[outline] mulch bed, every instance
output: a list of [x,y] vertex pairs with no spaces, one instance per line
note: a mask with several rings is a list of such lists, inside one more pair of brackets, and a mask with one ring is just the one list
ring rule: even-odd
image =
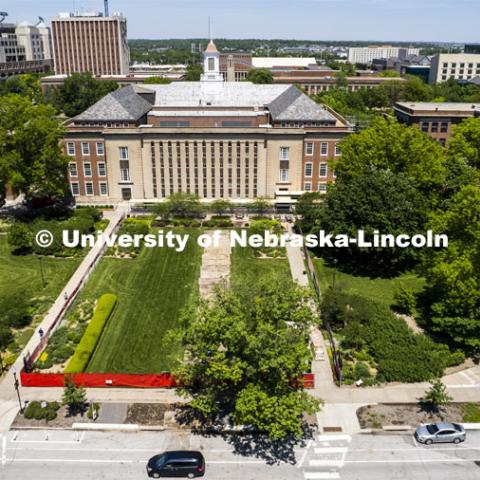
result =
[[357,417],[362,428],[372,428],[377,429],[383,426],[406,425],[414,427],[422,423],[432,423],[440,421],[459,422],[463,421],[462,403],[452,403],[443,408],[440,413],[430,413],[425,411],[417,404],[386,404],[370,405],[362,407],[357,410]]
[[86,412],[82,415],[69,416],[67,406],[62,406],[57,412],[57,417],[53,420],[47,422],[45,419],[39,420],[33,419],[27,419],[19,413],[12,424],[11,428],[14,429],[20,427],[26,428],[27,427],[46,428],[44,427],[53,428],[70,428],[75,423],[92,423],[94,420],[89,419]]
[[174,410],[177,408],[177,404],[151,403],[137,403],[128,405],[127,417],[125,423],[130,423],[151,426],[164,425],[164,420],[165,412]]

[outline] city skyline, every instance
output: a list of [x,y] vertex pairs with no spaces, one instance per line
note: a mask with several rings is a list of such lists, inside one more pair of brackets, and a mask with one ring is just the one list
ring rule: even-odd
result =
[[[288,2],[284,0],[245,0],[241,2],[230,0],[166,0],[162,2],[151,0],[138,0],[134,2],[123,0],[110,0],[110,12],[121,11],[128,18],[128,35],[129,39],[196,38],[206,38],[208,31],[208,16],[213,18],[213,36],[217,38],[263,38],[347,41],[369,41],[456,42],[461,43],[478,41],[476,22],[479,8],[474,0],[300,0]],[[2,10],[10,13],[5,22],[36,21],[38,15],[48,20],[60,12],[75,11],[103,11],[103,0],[45,0],[41,5],[31,0],[3,1]]]

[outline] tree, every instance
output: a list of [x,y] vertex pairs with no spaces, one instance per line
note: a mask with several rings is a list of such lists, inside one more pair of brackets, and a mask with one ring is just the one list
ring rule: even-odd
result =
[[381,169],[390,170],[394,173],[403,173],[408,177],[426,193],[434,194],[444,185],[446,173],[444,153],[441,146],[416,128],[401,124],[391,119],[376,119],[369,128],[356,135],[351,135],[340,143],[342,155],[336,166],[337,177],[351,177],[367,172],[372,166]]
[[454,127],[454,133],[448,144],[448,154],[462,159],[470,166],[480,169],[480,118],[469,118]]
[[248,207],[254,212],[261,216],[265,214],[269,209],[271,206],[267,199],[263,197],[257,197]]
[[378,77],[385,78],[395,78],[400,77],[400,73],[395,70],[384,70],[378,74]]
[[213,423],[229,418],[235,425],[250,425],[266,433],[273,439],[282,439],[288,436],[302,437],[301,413],[318,411],[319,403],[304,391],[301,381],[303,373],[310,368],[312,354],[309,348],[309,326],[313,319],[304,293],[299,287],[284,285],[271,278],[257,285],[249,285],[247,289],[219,291],[211,303],[203,302],[194,310],[186,313],[188,327],[184,336],[185,358],[176,375],[182,380],[179,392],[193,399],[190,405],[204,422]]
[[0,95],[17,94],[28,98],[37,103],[43,102],[43,96],[40,85],[40,79],[38,75],[34,74],[23,74],[9,77],[1,82],[0,83]]
[[160,203],[155,206],[154,209],[155,214],[159,216],[163,221],[167,221],[170,217],[172,212],[171,205],[167,202],[163,202],[165,203]]
[[444,407],[451,401],[452,401],[452,397],[448,394],[446,386],[442,383],[441,379],[435,379],[430,382],[431,386],[425,393],[423,397],[419,400],[423,407],[429,410],[434,412],[438,412]]
[[167,207],[170,209],[171,213],[177,216],[184,217],[189,217],[198,215],[202,209],[199,199],[198,195],[191,193],[182,192],[178,192],[170,195],[166,202]]
[[17,95],[8,95],[3,97],[0,106],[0,183],[9,185],[16,191],[24,193],[27,199],[31,199],[34,195],[45,196],[63,196],[67,187],[66,175],[68,159],[62,152],[60,143],[64,133],[63,127],[55,116],[55,109],[49,105],[40,104],[34,105],[28,98]]
[[434,232],[447,235],[449,239],[448,248],[440,250],[430,250],[422,265],[422,272],[426,278],[427,285],[424,298],[423,318],[429,328],[434,332],[446,337],[452,342],[468,350],[480,349],[480,188],[476,186],[465,186],[450,199],[447,210],[442,210],[431,215],[429,226]]
[[[14,339],[13,333],[12,332],[10,328],[6,325],[0,323],[0,352],[5,350],[8,346]],[[1,373],[2,369],[0,369]]]
[[307,232],[311,230],[315,224],[318,218],[318,212],[320,203],[321,204],[323,195],[319,192],[308,192],[301,195],[298,200],[295,206],[295,213],[303,217],[297,223],[303,231]]
[[14,222],[11,226],[9,230],[7,240],[10,246],[11,246],[17,251],[24,251],[28,250],[32,247],[33,237],[32,233],[29,227],[24,223],[18,222]]
[[72,379],[67,377],[65,380],[65,384],[64,391],[62,399],[63,404],[68,406],[70,416],[76,415],[77,413],[84,412],[87,404],[86,397],[86,392],[85,388],[80,386],[78,388],[75,384]]
[[273,83],[273,76],[270,70],[265,68],[261,68],[257,69],[250,69],[247,75],[247,80],[255,84],[269,84]]
[[216,213],[216,214],[220,216],[224,214],[230,210],[231,208],[231,203],[229,200],[221,199],[217,199],[212,202],[211,207],[212,211]]
[[173,81],[171,79],[164,77],[149,77],[144,80],[144,84],[169,84]]
[[187,81],[199,81],[202,73],[203,73],[203,69],[202,66],[198,65],[194,64],[196,65],[189,65],[186,70],[185,79]]
[[62,85],[57,88],[49,90],[47,96],[59,111],[63,111],[69,117],[76,116],[84,111],[106,95],[118,88],[118,84],[113,81],[104,81],[95,79],[90,73],[74,73],[65,79]]

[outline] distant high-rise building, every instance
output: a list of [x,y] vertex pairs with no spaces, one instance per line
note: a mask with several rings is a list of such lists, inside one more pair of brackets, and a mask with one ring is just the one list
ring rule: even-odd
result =
[[387,45],[385,46],[352,47],[348,49],[348,60],[350,63],[369,64],[375,59],[397,57],[401,59],[405,58],[408,55],[419,55],[421,49],[410,47],[396,47]]
[[70,74],[78,72],[89,72],[95,75],[127,75],[129,68],[129,51],[127,41],[127,20],[119,14],[107,17],[99,13],[68,14],[66,13],[52,19],[52,28],[55,70],[55,74]]
[[468,54],[466,53],[480,54],[480,44],[466,44],[464,49],[464,53]]

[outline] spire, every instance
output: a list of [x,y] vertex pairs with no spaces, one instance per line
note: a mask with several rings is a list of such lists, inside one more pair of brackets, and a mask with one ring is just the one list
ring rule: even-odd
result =
[[212,21],[210,15],[209,17],[209,37],[210,43],[213,43],[213,39],[212,26]]

